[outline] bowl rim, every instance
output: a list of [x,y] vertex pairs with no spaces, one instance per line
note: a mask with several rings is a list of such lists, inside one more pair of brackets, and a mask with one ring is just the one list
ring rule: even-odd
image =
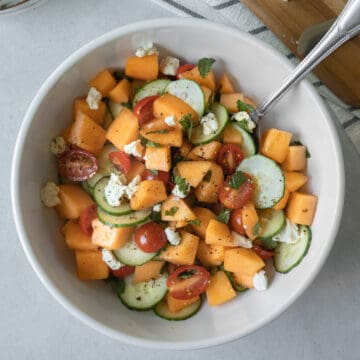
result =
[[255,42],[258,47],[276,57],[286,70],[290,71],[295,67],[280,52],[261,40],[241,30],[206,20],[193,18],[167,17],[142,21],[128,24],[108,32],[94,39],[83,46],[68,57],[57,67],[40,88],[33,99],[26,113],[18,134],[13,155],[11,173],[11,198],[13,215],[18,236],[26,256],[35,272],[44,286],[61,305],[75,317],[92,328],[112,338],[126,343],[144,348],[158,349],[185,350],[204,348],[221,344],[236,340],[259,329],[273,320],[286,310],[305,291],[315,278],[327,259],[336,237],[340,224],[344,200],[345,188],[345,181],[343,155],[341,146],[337,132],[331,116],[324,102],[311,84],[306,80],[302,80],[300,85],[316,100],[316,104],[328,123],[334,145],[336,149],[336,158],[332,160],[339,170],[339,191],[336,199],[337,207],[335,213],[335,220],[332,227],[332,234],[323,251],[323,256],[318,262],[313,272],[302,286],[293,293],[286,303],[271,314],[239,331],[224,335],[202,340],[176,342],[172,341],[150,340],[122,333],[108,327],[90,316],[71,303],[52,282],[38,262],[28,240],[24,225],[19,196],[19,172],[24,143],[33,118],[39,106],[48,92],[59,80],[64,72],[72,67],[80,59],[100,46],[135,31],[176,26],[206,28],[211,27],[220,31],[225,34],[241,37],[248,41]]

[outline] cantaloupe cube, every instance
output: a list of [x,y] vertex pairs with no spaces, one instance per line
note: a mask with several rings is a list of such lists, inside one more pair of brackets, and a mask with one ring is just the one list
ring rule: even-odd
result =
[[121,248],[125,243],[129,241],[135,229],[131,227],[110,227],[104,224],[97,219],[94,219],[92,222],[93,231],[92,236],[92,243],[98,246],[109,250],[113,250]]
[[188,221],[186,220],[181,220],[177,221],[170,221],[169,223],[169,227],[176,229],[181,228],[182,228],[188,225]]
[[146,180],[141,182],[140,183],[136,191],[132,197],[130,201],[131,208],[134,210],[140,210],[152,207],[160,202],[161,202],[167,198],[166,188],[163,181],[157,180]]
[[253,250],[245,248],[235,248],[233,249],[226,249],[224,259],[224,269],[231,272],[238,273],[246,274],[250,276],[254,275],[265,266],[264,262]]
[[146,169],[145,166],[142,162],[132,158],[131,163],[132,164],[130,170],[125,174],[124,175],[128,183],[138,175],[140,175],[140,176],[144,173]]
[[223,135],[223,142],[226,144],[232,144],[241,145],[243,141],[243,138],[240,132],[240,131],[237,130],[233,124],[228,124],[225,128]]
[[291,140],[292,134],[288,132],[272,128],[267,130],[263,136],[261,142],[261,148],[260,153],[270,158],[279,163],[283,162],[288,154],[289,150],[289,145]]
[[272,207],[276,210],[281,210],[285,209],[286,206],[290,195],[290,193],[286,186],[285,188],[283,196],[277,204]]
[[133,112],[128,109],[124,107],[111,124],[107,131],[106,136],[107,140],[108,140],[120,150],[122,151],[124,150],[124,146],[138,139],[139,131],[139,126],[138,121]]
[[131,85],[129,81],[125,78],[124,77],[109,93],[109,98],[115,102],[116,103],[128,103],[130,98]]
[[183,142],[180,148],[179,147],[179,152],[180,156],[184,157],[185,159],[192,149],[193,145],[192,144],[189,140],[185,139],[183,139]]
[[180,232],[181,237],[181,241],[179,245],[175,246],[169,244],[162,253],[161,251],[160,257],[161,259],[169,262],[176,265],[194,265],[197,250],[199,241],[198,237],[192,234],[185,231]]
[[218,90],[221,94],[225,94],[234,93],[235,91],[232,83],[229,77],[226,73],[225,74],[224,72],[219,81],[219,90]]
[[210,107],[213,101],[213,92],[209,87],[205,86],[201,86],[202,89],[204,93],[205,101],[205,106]]
[[66,140],[64,141],[68,142],[69,135],[71,131],[72,125],[71,123],[70,125],[65,128],[61,133],[60,136],[61,136]]
[[170,295],[170,293],[169,292],[166,296],[166,301],[169,311],[175,313],[198,301],[200,298],[200,296],[197,296],[189,299],[183,300],[177,299]]
[[210,179],[202,180],[199,185],[195,189],[195,195],[198,201],[208,203],[217,203],[218,201],[220,188],[224,181],[224,177],[222,167],[216,163],[212,163],[209,171],[211,171],[211,175]]
[[215,90],[216,86],[215,75],[213,71],[214,70],[210,70],[207,75],[203,78],[200,73],[197,66],[192,69],[187,71],[180,74],[179,73],[179,78],[184,78],[195,81],[196,82],[201,86],[206,86],[212,90]]
[[190,222],[190,226],[193,232],[201,238],[204,239],[206,234],[206,230],[211,219],[216,219],[216,215],[210,210],[206,208],[200,207],[196,207],[191,210],[193,211],[195,215],[197,220],[199,220],[200,224],[191,224]]
[[171,194],[162,204],[161,209],[161,219],[164,221],[186,221],[195,220],[196,216],[192,210],[186,202],[182,199]]
[[65,239],[66,244],[70,249],[75,250],[95,250],[98,248],[97,245],[93,244],[91,240],[91,236],[86,235],[81,229],[77,220],[69,220],[63,228],[63,232]]
[[218,245],[228,247],[233,247],[236,245],[228,225],[212,218],[209,222],[206,230],[205,239],[206,244],[213,245]]
[[308,180],[307,176],[301,173],[297,172],[292,172],[284,171],[285,181],[286,187],[290,193],[298,190],[299,189],[304,185],[305,185]]
[[73,184],[63,184],[59,186],[59,192],[60,204],[56,208],[60,217],[66,219],[77,219],[84,210],[94,203],[90,196],[83,190],[81,186]]
[[200,183],[207,173],[211,167],[212,163],[209,161],[201,160],[203,161],[182,161],[177,163],[176,167],[178,171],[180,177],[184,178],[191,186],[196,187]]
[[87,151],[91,152],[96,155],[100,153],[106,141],[106,131],[87,115],[79,112],[71,128],[68,138],[69,143]]
[[306,225],[311,225],[315,214],[317,203],[317,196],[312,195],[298,192],[293,192],[290,196],[287,207],[286,212],[286,217],[291,221],[297,224]]
[[229,301],[235,297],[236,297],[236,293],[232,286],[230,281],[227,276],[223,271],[217,271],[211,278],[210,283],[206,290],[207,299],[210,306],[214,306],[222,304]]
[[254,240],[257,236],[261,235],[261,229],[259,226],[259,221],[257,213],[254,205],[252,202],[248,202],[243,208],[241,213],[243,226],[246,234],[251,240]]
[[109,269],[106,263],[102,259],[102,255],[100,250],[96,250],[94,251],[75,251],[76,262],[77,266],[77,271],[78,277],[82,280],[100,280],[108,278],[109,274]]
[[232,276],[235,282],[240,285],[246,288],[252,288],[254,287],[253,282],[253,275],[251,275],[240,273],[232,273]]
[[[199,157],[200,158],[205,160],[216,161],[220,150],[222,145],[220,142],[216,141],[211,141],[210,143],[196,146],[191,151],[191,153]],[[182,155],[185,156],[187,155]]]
[[145,80],[154,80],[158,77],[159,67],[158,59],[158,55],[154,54],[152,55],[148,55],[143,57],[131,56],[126,59],[125,72],[126,76],[136,79]]
[[151,280],[152,279],[157,279],[161,274],[160,272],[164,264],[164,261],[150,261],[140,266],[136,266],[135,269],[133,280],[134,283],[146,282]]
[[75,98],[73,107],[74,115],[74,120],[76,119],[79,113],[83,113],[89,116],[92,120],[101,125],[103,122],[105,118],[106,109],[106,105],[102,100],[99,104],[99,105],[98,109],[91,109],[85,99],[76,99]]
[[306,146],[289,146],[289,150],[287,155],[285,159],[282,163],[281,166],[283,170],[288,171],[300,171],[305,169],[307,164],[306,150]]
[[202,265],[206,267],[217,266],[221,265],[223,263],[224,259],[225,250],[224,246],[214,245],[209,245],[204,242],[206,241],[200,240],[198,247],[196,256],[199,260]]
[[168,172],[171,168],[171,154],[170,147],[146,147],[145,156],[145,165],[147,169],[164,171]]
[[151,129],[144,128],[140,130],[140,135],[146,139],[160,145],[166,146],[181,147],[183,140],[183,132],[182,128],[178,127],[169,128],[165,127],[161,129]]
[[220,101],[221,104],[230,112],[235,113],[239,111],[237,104],[238,100],[254,108],[256,107],[256,103],[254,101],[247,97],[242,93],[229,93],[227,94],[221,94]]
[[91,79],[89,83],[90,87],[94,87],[95,88],[100,92],[103,97],[107,97],[111,89],[112,90],[116,85],[116,81],[114,77],[108,69],[105,69],[100,72],[92,79]]

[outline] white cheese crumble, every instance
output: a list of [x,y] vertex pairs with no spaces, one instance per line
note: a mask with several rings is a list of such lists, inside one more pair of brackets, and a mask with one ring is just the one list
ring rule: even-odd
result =
[[53,138],[50,144],[50,151],[53,155],[58,156],[62,155],[68,148],[67,144],[65,140],[62,136],[58,136],[54,138]]
[[159,52],[155,45],[151,42],[149,42],[140,47],[136,50],[135,55],[138,57],[144,57],[144,56],[156,54],[157,56],[159,53]]
[[54,182],[47,182],[46,184],[41,191],[40,195],[41,199],[45,206],[50,207],[54,207],[60,204],[61,202],[59,197],[59,193],[60,189],[59,188]]
[[239,246],[245,248],[252,248],[252,241],[249,239],[233,231],[232,230],[232,235],[234,242],[235,246]]
[[272,240],[279,242],[290,243],[295,243],[299,241],[300,237],[298,227],[296,224],[286,219],[286,225],[283,230],[272,238]]
[[267,289],[268,285],[268,279],[266,274],[264,270],[262,270],[260,271],[254,275],[253,279],[253,283],[254,287],[257,291],[263,291]]
[[176,186],[172,189],[172,194],[177,197],[181,198],[185,198],[188,194],[190,189],[189,190],[189,186],[188,186],[186,191],[185,192],[181,191],[178,185],[174,185]]
[[155,206],[154,204],[153,211],[156,212],[160,212],[161,210],[161,204],[156,204]]
[[160,72],[164,74],[164,75],[168,75],[175,76],[179,67],[180,63],[179,59],[175,58],[176,57],[167,56],[161,61],[160,66]]
[[142,152],[143,148],[139,139],[136,140],[124,146],[124,152],[127,154],[132,155],[136,157],[142,157]]
[[96,88],[92,87],[89,90],[86,100],[87,104],[88,104],[90,109],[92,110],[96,110],[99,108],[99,104],[101,101],[102,97],[100,92],[98,92]]
[[210,135],[216,133],[219,127],[215,114],[210,112],[201,118],[200,123],[202,124],[203,128],[203,134],[206,135]]
[[168,227],[166,228],[165,229],[165,233],[168,241],[171,245],[176,246],[180,244],[181,239],[180,234],[173,229],[169,227]]
[[113,270],[117,270],[124,266],[115,256],[112,251],[106,249],[102,249],[102,260],[107,264],[109,268]]
[[126,197],[130,200],[133,196],[137,190],[138,188],[138,186],[141,181],[141,177],[142,176],[138,175],[137,176],[133,178],[131,182],[125,187],[125,191]]
[[243,122],[245,126],[244,127],[247,131],[251,132],[255,129],[256,125],[254,121],[252,121],[250,115],[245,111],[241,111],[232,115],[231,120],[233,120],[239,122]]
[[174,115],[170,115],[166,117],[165,116],[164,122],[169,126],[175,126],[176,124]]

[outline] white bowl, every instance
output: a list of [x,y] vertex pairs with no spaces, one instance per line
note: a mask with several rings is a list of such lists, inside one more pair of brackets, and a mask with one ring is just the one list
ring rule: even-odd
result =
[[309,182],[308,189],[320,197],[313,227],[313,239],[309,252],[301,264],[287,275],[278,274],[272,279],[269,289],[264,292],[248,291],[227,304],[211,308],[205,303],[199,313],[191,319],[181,322],[168,322],[157,317],[151,312],[134,312],[124,307],[104,282],[81,282],[75,275],[75,263],[73,253],[67,249],[59,232],[60,221],[55,212],[44,207],[40,201],[39,192],[43,184],[50,179],[56,179],[55,161],[48,150],[49,140],[71,122],[73,97],[86,93],[88,80],[103,67],[124,66],[124,59],[146,41],[153,41],[160,47],[161,55],[173,54],[191,63],[202,57],[216,57],[215,69],[219,74],[224,68],[236,79],[239,87],[247,94],[259,102],[279,85],[292,68],[290,62],[272,48],[248,34],[202,20],[172,18],[153,20],[129,25],[106,34],[80,49],[66,60],[49,78],[36,95],[24,119],[16,144],[12,172],[12,195],[13,209],[17,230],[27,257],[44,285],[57,300],[74,315],[92,327],[114,338],[136,345],[154,348],[187,349],[211,346],[236,339],[260,328],[284,311],[309,285],[321,268],[331,248],[337,232],[342,212],[344,193],[344,173],[341,147],[330,116],[318,94],[306,81],[302,83],[273,108],[267,117],[266,125],[290,131],[304,143],[308,145],[311,155],[308,168]]

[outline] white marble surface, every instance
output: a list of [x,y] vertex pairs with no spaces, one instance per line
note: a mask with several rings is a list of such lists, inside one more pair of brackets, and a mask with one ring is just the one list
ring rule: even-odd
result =
[[320,274],[309,288],[293,306],[277,319],[257,332],[235,342],[213,348],[188,352],[153,351],[136,348],[117,342],[87,327],[69,314],[53,299],[37,278],[26,259],[16,235],[10,208],[10,168],[14,143],[24,114],[31,100],[45,79],[71,53],[95,37],[124,24],[148,18],[162,17],[170,15],[147,0],[49,0],[45,4],[17,15],[0,17],[0,107],[1,111],[0,152],[0,239],[1,243],[0,260],[1,267],[0,286],[0,359],[7,359],[104,359],[137,359],[145,357],[149,359],[218,359],[222,358],[263,359],[360,359],[360,353],[360,282],[360,248],[359,244],[360,224],[360,174],[359,157],[350,143],[340,130],[346,163],[347,188],[344,214],[338,238],[328,260]]

